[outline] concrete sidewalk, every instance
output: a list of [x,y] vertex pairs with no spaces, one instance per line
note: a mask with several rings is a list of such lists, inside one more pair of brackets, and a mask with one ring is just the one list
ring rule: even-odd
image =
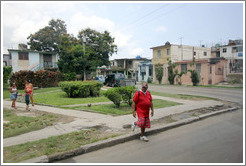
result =
[[[137,120],[131,115],[114,116],[91,112],[68,109],[63,109],[55,107],[43,106],[39,105],[35,105],[34,107],[30,106],[31,108],[31,112],[36,110],[75,117],[74,121],[69,123],[64,124],[60,123],[53,126],[50,126],[40,130],[31,132],[17,136],[3,139],[3,146],[5,147],[19,144],[28,142],[59,135],[65,134],[83,129],[87,129],[94,126],[103,125],[110,128],[109,130],[114,131],[122,131],[126,130],[122,126],[132,124],[132,122]],[[153,99],[159,99],[177,102],[183,104],[171,107],[156,109],[154,111],[154,116],[149,118],[152,120],[160,119],[166,116],[191,110],[196,109],[207,107],[211,107],[220,105],[224,105],[220,102],[212,100],[197,101],[177,99],[174,98],[164,97],[152,95]],[[3,108],[11,109],[11,101],[5,100],[3,102]],[[17,109],[24,110],[25,108],[25,103],[20,103],[16,103]]]

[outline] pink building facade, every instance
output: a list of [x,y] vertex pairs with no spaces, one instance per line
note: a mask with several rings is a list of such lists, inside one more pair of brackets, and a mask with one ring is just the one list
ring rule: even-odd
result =
[[192,81],[191,80],[191,73],[187,71],[189,70],[195,70],[198,72],[199,78],[200,81],[198,85],[212,85],[217,84],[221,82],[225,81],[226,75],[226,70],[227,60],[219,58],[212,58],[208,59],[203,59],[195,60],[195,61],[194,65],[191,65],[193,61],[181,61],[175,62],[178,64],[174,70],[178,70],[178,73],[181,73],[181,71],[186,71],[188,72],[187,73],[182,75],[181,80],[178,79],[178,76],[176,76],[175,81],[174,83],[177,84],[180,82],[185,85],[193,85]]

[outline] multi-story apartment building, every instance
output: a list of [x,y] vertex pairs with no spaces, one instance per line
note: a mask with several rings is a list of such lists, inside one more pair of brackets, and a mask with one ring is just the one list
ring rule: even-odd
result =
[[153,67],[153,82],[158,82],[155,76],[155,70],[154,70],[156,65],[159,64],[163,65],[163,74],[162,83],[169,83],[168,80],[168,59],[169,59],[173,62],[188,61],[192,61],[198,59],[205,59],[212,58],[211,52],[211,48],[201,47],[192,46],[182,45],[171,44],[168,42],[166,42],[165,45],[154,47],[150,48],[153,50],[153,57],[152,61]]
[[223,45],[220,47],[220,51],[221,55],[220,56],[228,60],[226,74],[239,73],[243,73],[243,40],[229,40],[229,43],[227,45]]
[[140,64],[140,62],[148,60],[147,58],[142,58],[139,56],[135,57],[137,58],[126,59],[128,58],[120,59],[115,59],[110,61],[111,63],[111,64],[110,68],[112,73],[124,73],[126,77],[127,78],[132,79],[136,79],[134,80],[138,81],[138,67]]

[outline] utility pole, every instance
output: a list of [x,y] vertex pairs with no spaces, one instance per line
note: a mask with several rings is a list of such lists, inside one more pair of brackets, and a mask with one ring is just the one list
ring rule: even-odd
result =
[[178,38],[180,39],[180,44],[181,42],[180,46],[181,44],[181,61],[183,61],[183,52],[182,41],[183,37]]
[[[84,58],[85,56],[85,46],[86,38],[87,37],[83,36],[83,40],[82,44],[83,42],[83,46]],[[84,76],[84,82],[86,79],[86,69],[84,64],[83,68]]]

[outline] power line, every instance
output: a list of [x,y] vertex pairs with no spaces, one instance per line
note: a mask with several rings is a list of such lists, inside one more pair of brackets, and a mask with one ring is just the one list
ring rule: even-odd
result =
[[165,7],[169,5],[170,4],[167,4],[163,5],[159,8],[152,11],[137,19],[131,22],[125,27],[121,30],[125,30],[131,26],[137,23],[143,19],[149,16],[150,15],[151,15],[156,12]]
[[174,10],[168,11],[167,12],[160,14],[162,15],[159,15],[156,17],[148,21],[149,20],[146,21],[142,24],[140,25],[143,25],[147,23],[149,23],[153,21],[155,21],[161,18],[163,18],[163,16],[165,16],[178,9],[185,6],[187,4],[184,4],[178,7],[173,9]]

